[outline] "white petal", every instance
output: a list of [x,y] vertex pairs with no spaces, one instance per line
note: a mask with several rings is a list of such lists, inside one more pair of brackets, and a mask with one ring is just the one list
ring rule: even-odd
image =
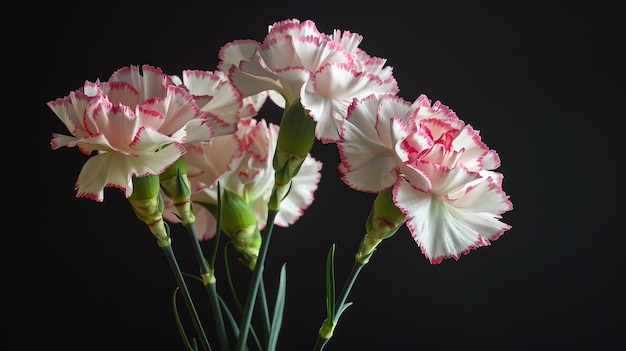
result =
[[321,67],[303,87],[301,94],[301,103],[309,112],[312,117],[318,122],[316,128],[316,135],[323,143],[336,142],[340,136],[338,132],[341,120],[346,117],[348,107],[354,99],[361,99],[373,94],[395,93],[398,89],[395,85],[386,83],[376,76],[372,74],[356,71],[350,64],[334,63]]
[[[342,138],[337,143],[341,160],[338,170],[342,179],[351,187],[359,191],[378,192],[388,188],[394,183],[397,176],[396,170],[398,162],[394,155],[392,145],[385,145],[379,136],[379,131],[375,128],[384,123],[377,123],[378,100],[374,96],[361,100],[352,105],[348,113],[348,117],[342,124]],[[385,140],[391,140],[388,136]]]
[[113,187],[124,191],[126,198],[132,194],[132,176],[143,176],[151,174],[160,174],[186,152],[181,144],[173,144],[156,152],[142,154],[140,157],[129,156],[114,152],[105,152],[89,158],[83,167],[80,173],[76,184],[77,194],[78,197],[87,197],[99,201],[103,201],[103,191],[104,187]]
[[[394,200],[396,204],[407,216],[407,225],[413,237],[420,247],[424,255],[434,264],[438,263],[447,258],[453,258],[458,259],[462,254],[466,254],[473,249],[491,244],[488,240],[494,240],[510,227],[498,220],[498,214],[486,212],[476,212],[475,209],[482,206],[477,206],[473,209],[469,207],[455,207],[456,204],[448,202],[444,197],[438,196],[433,193],[424,193],[414,189],[404,181],[398,181],[394,193]],[[482,208],[489,208],[488,204]]]
[[281,202],[280,209],[275,220],[276,225],[285,227],[292,224],[301,217],[304,212],[314,200],[314,195],[321,177],[320,171],[322,167],[322,163],[316,160],[309,155],[305,160],[298,173],[293,179],[291,188],[286,198]]

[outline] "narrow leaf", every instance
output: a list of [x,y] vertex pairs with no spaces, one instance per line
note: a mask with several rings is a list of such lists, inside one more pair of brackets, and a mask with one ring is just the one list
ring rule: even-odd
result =
[[333,244],[330,249],[327,256],[326,265],[326,297],[327,319],[329,321],[333,321],[335,312],[335,281],[334,262],[335,244]]
[[279,285],[277,293],[276,300],[269,337],[267,351],[274,351],[278,342],[278,338],[282,324],[283,317],[284,313],[285,299],[286,293],[286,266],[287,265],[283,264],[280,273]]
[[176,297],[180,287],[176,287],[174,291],[172,300],[173,310],[175,317],[176,324],[178,328],[180,334],[182,338],[186,348],[189,351],[197,351],[197,344],[194,339],[194,341],[195,347],[192,347],[188,340],[181,321],[180,320],[176,302]]
[[[220,295],[218,293],[218,298],[220,303],[227,318],[230,324],[236,339],[239,335],[239,324],[235,319],[227,305]],[[254,339],[256,344],[257,344],[258,349],[261,349],[261,344],[253,328],[251,328],[251,334]],[[246,349],[247,351],[247,346]]]
[[337,321],[341,315],[347,308],[353,304],[352,302],[347,302],[349,303],[344,303],[341,307],[337,312],[336,319],[337,317]]

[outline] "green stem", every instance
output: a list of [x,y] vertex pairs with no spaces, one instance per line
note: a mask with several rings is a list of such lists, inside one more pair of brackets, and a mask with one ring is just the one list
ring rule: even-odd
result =
[[216,321],[218,331],[221,348],[222,350],[226,351],[230,350],[230,346],[228,341],[221,309],[219,302],[216,287],[216,283],[214,279],[213,281],[205,286],[210,298],[210,302],[215,318],[215,323]]
[[[362,262],[356,259],[349,276],[337,300],[336,300],[334,317],[333,320],[333,325],[337,325],[339,319],[344,309],[344,305],[351,290],[361,270],[367,262]],[[316,351],[321,351],[325,346],[330,339],[331,338],[325,338],[318,334],[317,340],[313,350]]]
[[342,308],[345,303],[350,292],[361,270],[365,264],[355,260],[352,270],[348,279],[344,287],[337,300],[335,313],[335,317],[333,321],[334,324],[337,324],[341,314]]
[[199,264],[203,283],[208,294],[216,325],[222,351],[229,351],[230,349],[220,305],[217,297],[216,282],[213,269],[211,270],[204,256],[198,239],[196,234],[194,222],[186,224],[185,226],[190,235],[196,257]]
[[166,256],[171,267],[180,289],[181,289],[184,301],[192,318],[192,321],[198,335],[203,350],[207,351],[211,351],[211,349],[192,300],[188,289],[176,259],[170,243],[159,240],[158,242]]
[[271,236],[274,224],[274,220],[278,212],[277,210],[269,210],[268,215],[267,224],[264,232],[258,258],[256,263],[246,299],[242,321],[241,320],[240,333],[237,342],[236,351],[244,351],[247,340],[247,337],[249,332],[252,315],[258,291],[264,268],[264,262],[266,257]]
[[217,182],[217,205],[216,224],[216,231],[214,243],[214,248],[211,256],[210,267],[215,267],[215,262],[217,255],[219,245],[219,241],[221,236],[221,230],[222,212],[221,195],[221,191],[220,184],[221,183]]

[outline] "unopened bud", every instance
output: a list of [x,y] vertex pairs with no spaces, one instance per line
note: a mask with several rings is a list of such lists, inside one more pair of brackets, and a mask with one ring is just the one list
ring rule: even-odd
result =
[[246,203],[237,195],[225,189],[221,198],[222,204],[222,229],[231,240],[234,246],[244,257],[246,265],[252,270],[256,264],[262,239],[258,226],[258,221],[254,211],[253,204]]
[[191,184],[187,174],[187,168],[184,160],[181,156],[177,161],[165,170],[159,177],[161,188],[166,196],[172,200],[183,225],[195,222],[195,216],[193,212],[192,205],[190,198],[191,190]]
[[285,108],[280,124],[276,150],[273,161],[273,165],[275,172],[275,183],[279,186],[286,186],[298,172],[301,166],[311,149],[315,140],[315,121],[310,117],[308,113],[302,106],[299,100],[297,100]]

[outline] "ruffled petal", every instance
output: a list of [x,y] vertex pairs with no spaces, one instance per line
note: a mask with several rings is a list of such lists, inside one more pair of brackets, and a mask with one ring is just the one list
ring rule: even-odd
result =
[[[227,124],[235,124],[239,117],[239,113],[243,105],[241,94],[228,79],[226,75],[220,71],[212,72],[196,70],[187,70],[183,72],[183,83],[188,87],[191,94],[194,95],[199,102],[200,111],[207,112],[223,121]],[[202,101],[198,97],[206,97]]]
[[256,95],[264,91],[272,90],[281,91],[282,87],[279,83],[277,77],[273,74],[263,70],[263,75],[255,75],[243,70],[248,68],[252,65],[244,62],[239,67],[234,65],[230,66],[228,73],[228,77],[235,85],[243,97],[246,97]]
[[458,117],[454,111],[447,106],[442,104],[439,100],[433,103],[431,101],[426,95],[422,94],[413,102],[414,115],[411,117],[417,120],[430,118],[445,119],[458,119]]
[[308,110],[312,118],[317,121],[316,132],[316,137],[324,143],[335,142],[339,139],[339,129],[341,121],[346,116],[348,107],[354,99],[361,99],[373,94],[379,95],[397,92],[397,86],[383,81],[378,77],[370,73],[358,71],[348,64],[327,64],[319,69],[303,87],[301,94],[301,103]]
[[138,176],[139,177],[151,174],[160,174],[186,152],[181,144],[173,144],[156,152],[144,154],[139,157],[135,157],[113,152],[105,152],[89,158],[83,167],[79,175],[76,185],[77,193],[77,197],[87,197],[100,202],[103,201],[103,193],[104,187],[113,187],[124,191],[126,198],[132,194],[132,176]]
[[[137,103],[140,104],[149,99],[155,97],[165,98],[166,94],[166,84],[167,78],[163,73],[161,69],[145,64],[141,66],[141,72],[139,66],[133,65],[123,67],[114,72],[109,79],[108,82],[123,82],[127,83],[136,89],[138,93]],[[131,106],[129,107],[133,108],[136,106]]]
[[398,162],[394,155],[392,145],[385,145],[379,136],[376,117],[379,105],[378,101],[374,96],[359,101],[352,105],[342,125],[341,139],[337,143],[341,161],[337,169],[343,181],[355,190],[377,193],[392,186],[397,176],[396,170]]
[[288,19],[280,21],[268,26],[268,33],[266,37],[266,41],[279,39],[285,37],[296,37],[307,36],[330,38],[318,30],[314,22],[310,20],[301,21],[297,19]]
[[219,135],[229,134],[234,132],[234,127],[230,126],[224,129],[221,124],[216,123],[209,119],[199,119],[197,118],[190,121],[179,131],[172,135],[172,139],[179,142],[183,142],[187,144],[191,144],[201,142],[208,141],[218,135],[217,129],[220,131]]
[[54,150],[58,149],[62,147],[75,147],[79,139],[76,138],[72,136],[63,135],[61,134],[53,133],[52,135],[51,144],[51,148]]
[[486,213],[495,216],[499,216],[505,212],[512,210],[513,206],[509,200],[509,196],[505,193],[497,181],[492,178],[482,178],[466,189],[463,195],[451,202],[455,207],[463,209],[472,213]]
[[415,190],[406,182],[401,180],[396,185],[394,192],[394,201],[398,207],[407,217],[407,224],[412,236],[421,249],[422,252],[432,264],[440,263],[443,259],[451,257],[456,258],[475,247],[486,245],[486,241],[464,223],[458,220],[451,212],[457,213],[439,197],[432,193],[426,193]]
[[488,177],[480,182],[466,192],[464,196],[454,201],[449,201],[444,197],[431,193],[426,193],[415,190],[406,181],[398,181],[394,193],[394,200],[396,204],[407,216],[407,225],[413,237],[420,247],[424,255],[434,264],[438,263],[447,258],[458,259],[462,254],[466,254],[476,248],[489,245],[491,240],[497,239],[504,231],[508,230],[510,226],[499,221],[502,212],[512,209],[512,206],[500,188],[496,186]]
[[221,72],[228,73],[232,66],[238,67],[242,61],[253,61],[253,58],[256,54],[258,49],[261,44],[254,40],[247,39],[243,40],[236,40],[228,43],[221,47],[218,53],[219,61],[218,68]]
[[160,113],[164,116],[158,129],[160,132],[166,135],[170,135],[181,129],[188,122],[199,115],[199,108],[196,103],[191,94],[181,87],[170,85],[167,89],[167,94],[165,98],[159,98],[157,97],[146,100],[141,106],[142,110],[152,110]]
[[478,173],[472,172],[461,166],[451,168],[427,162],[419,162],[419,163],[407,165],[411,170],[418,171],[428,179],[432,185],[429,190],[438,195],[445,195],[476,180],[480,177]]
[[406,137],[408,133],[407,121],[407,114],[409,113],[411,104],[396,95],[390,94],[385,94],[380,97],[380,100],[377,113],[376,128],[380,140],[386,145],[394,147],[398,144],[398,142]]
[[135,152],[149,155],[152,152],[160,149],[170,144],[176,142],[172,138],[157,131],[152,128],[148,127],[141,127],[132,141],[130,145],[133,151]]
[[[317,190],[321,175],[320,171],[322,167],[322,163],[316,160],[308,154],[298,173],[292,180],[292,185],[286,198],[281,202],[279,211],[275,219],[276,225],[286,227],[292,224],[302,216],[304,212],[314,200],[314,192]],[[267,207],[265,202],[263,207]]]
[[210,143],[203,143],[188,149],[185,159],[187,165],[190,179],[194,185],[200,183],[205,187],[211,187],[215,185],[218,180],[229,168],[230,162],[235,158],[240,156],[243,150],[233,146],[233,142],[232,137],[226,136],[214,138]]
[[302,67],[291,67],[289,68],[282,69],[275,71],[276,77],[279,79],[280,87],[277,91],[290,103],[295,101],[301,97],[301,89],[306,81],[310,80],[310,72]]

